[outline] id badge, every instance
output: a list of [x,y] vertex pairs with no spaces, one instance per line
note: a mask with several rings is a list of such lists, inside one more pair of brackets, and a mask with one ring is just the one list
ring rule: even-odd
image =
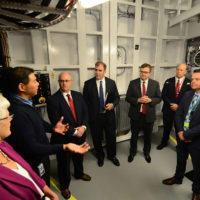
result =
[[184,122],[184,127],[190,128],[189,127],[189,123],[188,122]]
[[37,168],[38,168],[39,174],[41,178],[45,173],[45,171],[43,163],[40,163]]

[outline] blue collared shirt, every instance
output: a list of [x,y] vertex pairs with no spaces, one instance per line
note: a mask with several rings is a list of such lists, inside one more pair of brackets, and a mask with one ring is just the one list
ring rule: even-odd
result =
[[25,104],[27,104],[33,107],[33,103],[31,99],[29,100],[27,100],[18,95],[14,94],[12,94],[13,98],[14,98]]

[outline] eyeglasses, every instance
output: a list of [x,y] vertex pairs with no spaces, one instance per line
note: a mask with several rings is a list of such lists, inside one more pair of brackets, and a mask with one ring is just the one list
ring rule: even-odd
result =
[[2,121],[8,119],[12,119],[14,116],[14,114],[12,114],[4,118],[0,119],[0,121]]
[[147,74],[151,72],[141,71],[139,72],[145,74]]
[[72,80],[57,80],[61,83],[67,82],[65,83],[67,83],[71,81]]

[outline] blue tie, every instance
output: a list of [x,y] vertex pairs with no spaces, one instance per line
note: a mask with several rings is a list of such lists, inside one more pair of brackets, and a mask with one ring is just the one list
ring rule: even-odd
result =
[[103,90],[102,81],[100,81],[99,93],[100,103],[100,113],[104,112],[104,99]]
[[197,99],[198,101],[198,95],[195,94],[193,97],[193,98],[190,104],[189,109],[184,122],[184,131],[187,131],[189,129],[189,125],[191,118],[191,112],[195,110],[198,104]]

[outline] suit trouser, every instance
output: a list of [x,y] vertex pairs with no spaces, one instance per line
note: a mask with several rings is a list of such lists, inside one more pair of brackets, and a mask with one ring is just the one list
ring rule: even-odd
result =
[[94,146],[96,153],[97,158],[104,158],[105,156],[102,145],[103,131],[104,130],[105,130],[106,144],[107,156],[108,158],[112,158],[115,157],[116,153],[116,135],[115,126],[116,128],[115,121],[115,117],[107,116],[107,113],[102,113],[104,114],[99,114],[95,120],[96,121],[91,122],[90,125],[91,132]]
[[192,189],[194,193],[200,194],[200,154],[200,140],[198,140],[191,143],[185,143],[182,141],[181,140],[177,147],[177,163],[175,177],[180,180],[182,180],[183,179],[186,168],[186,162],[188,158],[188,154],[192,155],[191,156],[194,171],[193,178],[193,182]]
[[68,151],[63,151],[56,154],[57,158],[57,162],[58,176],[60,184],[60,189],[63,190],[69,188],[70,183],[71,179],[70,168],[70,162],[71,158],[72,158],[74,166],[74,175],[76,178],[80,178],[83,174],[83,156],[82,154],[78,154],[72,153]]
[[145,115],[144,116],[141,112],[138,120],[134,120],[132,119],[130,120],[131,126],[131,134],[132,132],[130,143],[130,154],[135,155],[137,151],[137,145],[138,135],[141,129],[142,131],[143,129],[144,137],[144,147],[143,149],[144,153],[150,153],[151,145],[151,135],[153,128],[154,122],[148,123],[146,122]]
[[44,179],[47,185],[50,186],[50,162],[49,157],[45,159],[41,162],[43,164],[45,172],[44,175],[40,176],[39,169],[38,171],[38,166],[40,163],[36,165],[36,166],[30,163],[29,163],[34,171],[39,175],[37,176],[39,176],[43,179]]
[[162,138],[161,143],[165,145],[168,143],[170,133],[172,129],[173,125],[174,125],[176,136],[177,143],[181,142],[180,141],[180,140],[177,134],[177,130],[175,122],[175,112],[171,112],[169,113],[163,112],[163,123],[164,125],[163,134]]

